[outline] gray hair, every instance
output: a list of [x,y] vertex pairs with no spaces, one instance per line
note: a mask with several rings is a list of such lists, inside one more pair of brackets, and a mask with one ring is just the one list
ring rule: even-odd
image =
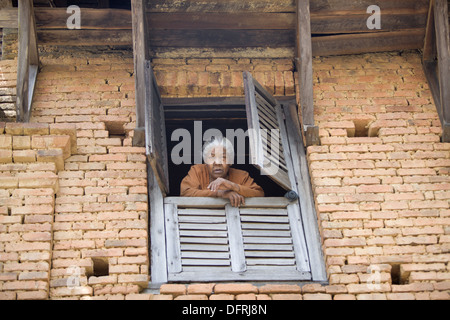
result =
[[203,159],[206,161],[207,156],[211,153],[211,151],[219,147],[220,147],[226,150],[227,164],[233,164],[234,162],[234,157],[235,155],[234,148],[231,142],[227,139],[223,137],[215,137],[212,141],[205,143],[205,145],[203,151]]

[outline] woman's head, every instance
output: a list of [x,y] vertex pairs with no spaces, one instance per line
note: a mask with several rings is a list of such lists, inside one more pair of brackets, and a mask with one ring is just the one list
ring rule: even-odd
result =
[[232,144],[227,138],[219,137],[206,144],[203,151],[203,157],[204,161],[208,168],[209,173],[211,178],[214,180],[218,178],[223,178],[227,176],[230,168],[234,161],[234,149]]

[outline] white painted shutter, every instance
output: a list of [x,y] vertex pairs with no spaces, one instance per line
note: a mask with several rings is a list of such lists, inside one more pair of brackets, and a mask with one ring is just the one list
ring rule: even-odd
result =
[[165,202],[168,278],[168,282],[185,281],[197,281],[201,282],[218,281],[274,281],[311,280],[309,261],[298,205],[289,203],[285,198],[247,199],[248,204],[243,208],[233,208],[225,201],[214,199],[215,206],[208,205],[208,199],[200,198],[166,198]]
[[275,98],[256,81],[249,72],[244,72],[244,80],[245,96],[248,124],[249,131],[250,151],[250,158],[251,164],[255,165],[261,172],[261,174],[269,176],[273,180],[288,191],[292,190],[296,191],[296,184],[293,175],[292,165],[284,120],[284,114],[280,105]]

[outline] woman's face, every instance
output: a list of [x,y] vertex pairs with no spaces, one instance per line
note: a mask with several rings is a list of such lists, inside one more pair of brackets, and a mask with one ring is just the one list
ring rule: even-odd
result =
[[228,163],[226,149],[221,147],[214,148],[206,155],[205,160],[206,166],[207,164],[208,171],[213,181],[219,178],[225,178],[228,174],[231,165]]

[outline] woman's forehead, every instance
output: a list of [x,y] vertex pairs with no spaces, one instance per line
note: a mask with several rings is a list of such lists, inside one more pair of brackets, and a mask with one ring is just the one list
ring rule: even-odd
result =
[[210,152],[211,154],[220,153],[226,153],[226,149],[225,147],[217,146],[213,148],[212,148]]

